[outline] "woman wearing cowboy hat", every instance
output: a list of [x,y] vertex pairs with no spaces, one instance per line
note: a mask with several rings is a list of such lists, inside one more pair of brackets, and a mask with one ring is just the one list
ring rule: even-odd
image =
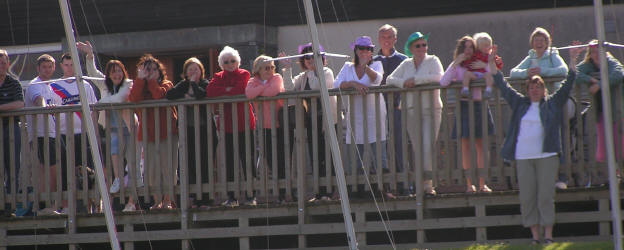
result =
[[[402,100],[406,102],[407,112],[407,123],[411,125],[407,127],[408,135],[413,144],[420,143],[422,150],[422,156],[416,166],[423,167],[425,175],[424,188],[425,195],[432,196],[436,195],[432,180],[432,173],[433,145],[437,137],[441,121],[442,105],[439,88],[434,90],[422,91],[420,99],[416,97],[418,92],[410,92],[406,93],[406,99]],[[411,58],[404,60],[386,80],[388,85],[393,85],[402,88],[412,88],[418,85],[435,82],[439,82],[443,74],[443,69],[439,58],[434,55],[427,55],[428,43],[428,35],[424,35],[420,32],[413,32],[409,37],[404,47],[406,55]],[[421,117],[417,117],[415,108],[419,99],[421,110]],[[417,131],[414,125],[420,121],[421,131]],[[419,134],[421,135],[420,141],[416,139]]]

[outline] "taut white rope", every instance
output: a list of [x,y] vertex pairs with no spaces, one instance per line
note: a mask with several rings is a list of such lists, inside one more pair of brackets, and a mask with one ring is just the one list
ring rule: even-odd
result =
[[[63,78],[53,79],[45,81],[35,82],[38,83],[51,83],[59,81],[77,80],[76,79],[76,77],[69,77],[67,78]],[[105,80],[105,78],[91,77],[87,76],[83,76],[82,79],[89,80]]]
[[[274,61],[290,59],[295,58],[299,58],[305,56],[313,56],[313,53],[311,52],[308,53],[295,55],[290,56],[278,57],[267,60],[268,61]],[[331,53],[324,52],[320,52],[321,55],[332,57],[345,58],[350,58],[350,56],[346,55]]]

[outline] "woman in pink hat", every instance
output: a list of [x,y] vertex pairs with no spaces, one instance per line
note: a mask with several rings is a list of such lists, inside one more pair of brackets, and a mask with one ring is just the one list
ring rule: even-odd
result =
[[[349,105],[345,97],[345,102],[341,103],[347,110],[346,122],[347,126],[347,130],[346,143],[352,147],[355,146],[360,154],[356,154],[358,170],[364,162],[368,166],[371,173],[375,173],[379,169],[376,165],[378,156],[381,158],[381,166],[385,172],[387,172],[386,141],[386,110],[385,101],[382,94],[377,97],[373,94],[367,94],[369,86],[379,86],[383,77],[383,67],[381,62],[372,60],[374,46],[369,36],[360,36],[351,45],[355,55],[352,62],[346,62],[337,76],[333,86],[342,89],[354,89],[360,94],[348,96],[355,99],[353,105]],[[378,142],[381,144],[381,152],[376,151]],[[365,153],[365,145],[370,149],[371,154]],[[380,140],[378,140],[376,131],[380,131]],[[380,122],[380,128],[376,128],[378,119]],[[350,173],[351,167],[344,168]],[[364,130],[364,124],[367,124],[367,131]],[[376,116],[378,106],[379,108],[379,116]],[[364,113],[364,106],[366,106],[366,113]],[[354,121],[350,120],[354,117]],[[371,158],[367,158],[370,154]],[[378,103],[375,103],[377,98]]]
[[[280,62],[283,66],[282,72],[284,80],[284,87],[289,91],[320,90],[320,80],[317,75],[315,67],[315,63],[313,55],[306,55],[298,58],[298,63],[301,68],[302,72],[293,77],[292,74],[292,68],[289,60],[285,60]],[[326,176],[326,164],[331,164],[331,160],[325,161],[325,142],[322,106],[319,98],[314,99],[310,98],[306,98],[306,102],[310,110],[311,100],[317,101],[317,128],[318,148],[316,151],[316,157],[311,157],[311,159],[318,159],[319,176]],[[309,152],[313,153],[312,113],[307,111],[305,119],[305,126],[307,130]],[[334,87],[334,75],[332,70],[327,67],[323,67],[323,75],[325,79],[325,84],[329,90]],[[307,201],[314,201],[320,198],[325,199],[329,196],[329,190],[320,190],[320,194],[307,194]],[[329,97],[331,113],[334,117],[334,122],[337,122],[336,101],[336,96]],[[298,54],[305,54],[313,52],[311,43],[299,45],[298,50]],[[322,65],[326,65],[325,57],[323,57]],[[293,122],[289,128],[294,129],[295,125]],[[322,53],[324,51],[323,47],[319,46]],[[331,198],[338,198],[337,193]],[[293,103],[288,103],[293,106],[288,108],[295,107]],[[295,118],[292,114],[289,119]],[[293,142],[292,136],[289,141]],[[281,57],[286,54],[280,54]]]

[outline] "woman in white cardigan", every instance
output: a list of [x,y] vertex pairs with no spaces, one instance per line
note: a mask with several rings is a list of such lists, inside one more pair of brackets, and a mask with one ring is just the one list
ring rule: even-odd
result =
[[[86,43],[78,42],[76,47],[86,54],[86,66],[88,75],[92,77],[105,78],[102,80],[92,80],[100,90],[102,97],[98,103],[120,103],[127,102],[128,98],[133,82],[129,79],[124,65],[119,60],[111,60],[106,64],[105,73],[100,72],[95,65],[93,50],[91,44],[87,41]],[[136,125],[137,121],[133,114],[133,111],[127,109],[119,111],[112,111],[110,115],[111,139],[111,159],[113,167],[114,179],[109,191],[116,194],[119,190],[124,172],[120,163],[124,160],[119,158],[120,156],[129,159],[129,151],[125,145],[130,140],[129,129],[132,125]],[[123,211],[133,211],[135,207],[131,197]],[[106,116],[103,112],[99,117],[99,123],[106,125]],[[140,176],[140,170],[137,170],[139,173],[136,177],[138,186],[142,186],[142,182]]]
[[[383,95],[379,95],[379,103],[375,103],[375,94],[367,94],[368,87],[375,86],[379,86],[383,77],[383,67],[380,61],[372,61],[372,54],[374,47],[369,36],[363,36],[358,38],[351,46],[355,54],[353,62],[346,62],[337,76],[334,85],[335,87],[343,89],[354,89],[358,91],[360,95],[353,95],[349,98],[355,98],[353,107],[346,102],[338,104],[346,106],[347,110],[346,125],[347,123],[347,132],[346,143],[352,146],[356,146],[360,157],[357,161],[358,170],[361,166],[363,161],[369,163],[371,173],[375,173],[378,168],[376,167],[377,157],[381,157],[382,168],[387,172],[386,153],[386,110],[385,101]],[[372,152],[370,162],[364,150],[367,143]],[[380,141],[377,141],[377,120],[381,121],[379,131],[381,130]],[[377,143],[381,143],[381,155],[379,155],[376,149]],[[376,118],[376,105],[383,108],[379,109],[380,116]],[[352,112],[356,121],[351,121]],[[363,105],[366,105],[367,111],[364,113]],[[367,124],[367,131],[364,131],[364,124]],[[347,173],[350,173],[350,167],[346,167]]]
[[[420,100],[416,99],[416,92],[408,92],[405,100],[407,109],[407,123],[412,125],[407,127],[408,135],[413,144],[420,143],[422,150],[422,155],[421,160],[418,165],[423,168],[425,177],[424,186],[425,195],[434,196],[436,192],[433,186],[432,177],[432,160],[434,156],[433,146],[437,138],[439,127],[441,122],[442,106],[439,89],[427,91],[422,91]],[[388,76],[386,81],[388,85],[393,85],[402,88],[412,88],[418,85],[433,82],[439,82],[443,74],[443,69],[439,58],[434,55],[427,55],[427,47],[428,35],[424,35],[419,32],[414,32],[408,39],[405,45],[405,52],[407,56],[414,56],[405,60]],[[415,108],[419,100],[420,103],[422,119],[418,120]],[[416,131],[415,123],[421,122],[421,131]],[[420,133],[421,138],[419,143],[416,136]]]

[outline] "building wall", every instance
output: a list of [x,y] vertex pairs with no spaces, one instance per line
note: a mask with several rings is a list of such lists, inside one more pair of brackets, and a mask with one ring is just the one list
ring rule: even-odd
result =
[[[585,42],[596,36],[593,7],[587,7],[555,8],[518,11],[481,13],[460,15],[385,19],[337,23],[327,23],[318,25],[320,40],[325,49],[331,52],[352,55],[349,45],[359,35],[369,35],[377,45],[377,30],[382,25],[388,23],[398,28],[398,36],[397,49],[402,52],[405,41],[410,34],[416,31],[430,34],[429,47],[429,54],[437,55],[441,60],[445,68],[451,63],[453,51],[457,40],[464,35],[471,35],[477,32],[486,31],[493,37],[494,43],[499,45],[499,53],[504,61],[504,71],[505,75],[526,56],[529,48],[528,37],[535,27],[540,26],[545,28],[551,32],[554,46],[559,47],[569,45],[571,40],[579,40]],[[297,46],[311,40],[307,25],[278,27],[278,49],[289,54],[296,54]],[[607,40],[616,43],[624,43],[624,34],[617,34],[624,26],[624,5],[605,5],[604,10],[607,36]],[[345,60],[335,58],[329,60],[328,64],[337,74]],[[608,48],[614,55],[620,59],[624,58],[622,49]],[[562,57],[567,60],[568,52],[563,52]]]

